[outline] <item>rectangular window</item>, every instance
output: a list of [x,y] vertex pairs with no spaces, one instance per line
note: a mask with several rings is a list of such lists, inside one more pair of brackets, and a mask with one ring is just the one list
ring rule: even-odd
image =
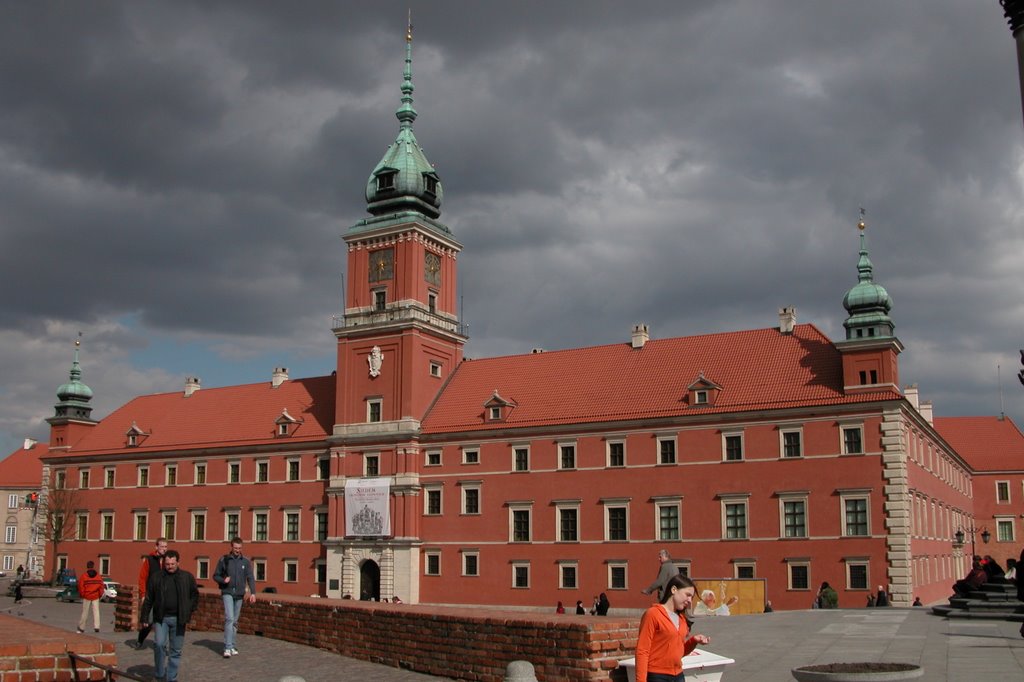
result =
[[315,566],[316,574],[316,580],[318,584],[322,585],[327,582],[327,566],[325,562],[321,560],[318,560]]
[[442,503],[441,488],[437,487],[435,488],[427,488],[425,491],[425,515],[440,515],[442,512]]
[[735,578],[740,579],[755,579],[755,570],[756,564],[751,562],[734,562],[734,568]]
[[562,589],[577,589],[577,574],[578,566],[574,563],[563,563],[559,565],[559,587]]
[[197,463],[195,466],[194,477],[195,485],[206,485],[206,477],[207,467],[205,463]]
[[316,512],[317,528],[317,542],[325,542],[328,537],[328,532],[329,528],[328,523],[328,512]]
[[196,565],[196,578],[200,580],[205,580],[210,578],[209,566],[210,562],[208,558],[198,558]]
[[628,541],[627,513],[627,508],[623,506],[607,506],[607,541]]
[[294,459],[288,461],[288,481],[300,481],[300,461]]
[[266,563],[266,559],[254,559],[253,562],[254,577],[256,582],[265,582],[267,578]]
[[317,460],[317,480],[329,480],[330,476],[330,459],[327,457],[322,457]]
[[440,552],[434,551],[429,551],[425,553],[424,573],[429,576],[437,576],[441,575],[441,557]]
[[382,312],[386,310],[386,290],[376,290],[373,292],[374,296],[374,310],[378,312]]
[[254,515],[254,530],[253,541],[268,541],[269,514],[266,512],[256,512]]
[[13,544],[17,542],[17,527],[13,525],[8,525],[5,529],[5,544]]
[[658,536],[660,541],[676,541],[680,539],[680,505],[677,501],[670,503],[660,503],[656,504],[658,516]]
[[529,449],[525,447],[519,447],[514,449],[513,459],[514,457],[514,471],[521,472],[529,471]]
[[192,541],[205,541],[206,516],[205,512],[192,512]]
[[20,501],[20,497],[17,493],[9,494],[8,505],[8,509],[18,509]]
[[784,458],[797,458],[802,456],[801,431],[784,431],[781,433],[782,441],[782,453]]
[[625,442],[608,442],[608,467],[625,467]]
[[269,461],[261,461],[257,463],[257,475],[256,482],[264,483],[269,482]]
[[479,576],[479,554],[476,552],[462,552],[462,562],[463,566],[462,575],[465,576],[474,577]]
[[462,493],[463,495],[463,514],[470,515],[476,515],[480,514],[480,489],[476,487],[463,487]]
[[862,433],[862,426],[842,427],[843,441],[843,454],[863,454]]
[[438,450],[433,451],[428,451],[426,454],[426,466],[440,466],[442,462],[442,452]]
[[463,464],[479,464],[480,460],[479,455],[479,450],[474,448],[475,449],[467,449],[463,450]]
[[14,555],[4,555],[2,569],[6,571],[14,570]]
[[80,488],[85,489],[89,488],[89,475],[90,473],[88,469],[84,469],[79,471],[80,477]]
[[743,439],[741,434],[727,434],[723,436],[724,450],[724,457],[725,461],[739,461],[743,459]]
[[674,438],[670,439],[658,439],[659,455],[659,463],[664,465],[676,463],[676,443]]
[[99,571],[101,575],[109,575],[110,571],[110,556],[100,556],[99,559]]
[[88,514],[78,514],[76,518],[76,540],[84,540],[88,539]]
[[240,462],[230,462],[229,465],[229,483],[234,483],[236,484],[240,482]]
[[430,375],[433,377],[441,377],[442,365],[439,363],[431,360],[430,365]]
[[510,510],[511,512],[511,518],[510,523],[511,527],[510,542],[531,542],[531,510],[527,508],[514,508]]
[[288,560],[284,562],[284,582],[297,582],[298,578],[297,574],[298,572],[298,566],[296,561],[292,560]]
[[240,530],[239,526],[240,522],[240,512],[228,512],[225,516],[225,541],[240,536]]
[[177,482],[177,465],[167,465],[165,468],[165,486],[176,486]]
[[364,462],[364,476],[369,477],[376,477],[380,475],[380,460],[379,455],[373,454],[367,454],[363,456]]
[[784,533],[783,537],[790,538],[806,537],[806,502],[803,500],[783,500],[783,515]]
[[512,564],[512,587],[518,589],[528,589],[530,586],[530,563],[520,562]]
[[115,474],[116,470],[113,468],[107,468],[105,471],[105,487],[110,488],[115,487]]
[[1004,504],[1010,502],[1010,486],[1009,481],[996,481],[996,502]]
[[502,419],[502,411],[500,406],[492,406],[489,411],[489,416],[490,420],[494,421]]
[[733,502],[724,504],[725,529],[724,538],[729,539],[747,539],[747,505],[745,501],[743,502]]
[[1014,542],[1014,523],[1013,519],[997,519],[996,522],[997,531],[996,536],[997,542]]
[[627,565],[623,563],[608,564],[608,589],[627,589]]
[[168,540],[172,542],[175,538],[176,524],[176,517],[174,512],[162,514],[163,526],[163,531],[162,535]]
[[796,563],[788,562],[789,586],[789,590],[809,590],[810,586],[809,563]]
[[372,423],[378,423],[382,421],[382,406],[383,402],[382,399],[373,399],[367,401],[367,422]]
[[285,513],[285,537],[286,541],[295,542],[299,541],[299,512],[290,512]]
[[147,540],[148,513],[135,513],[135,529],[134,540]]
[[114,513],[104,513],[101,517],[101,540],[112,540],[114,532]]
[[578,542],[579,538],[579,512],[578,508],[558,508],[559,541],[564,542]]
[[66,486],[66,473],[64,470],[56,471],[55,478],[55,489],[64,489]]
[[868,502],[868,498],[843,498],[844,510],[844,523],[843,534],[846,536],[869,536]]
[[567,444],[559,445],[560,458],[559,459],[559,469],[572,469],[576,468],[576,450],[575,445]]
[[854,590],[865,590],[869,589],[870,581],[869,583],[868,565],[868,561],[846,561],[847,585],[847,589]]
[[140,466],[138,470],[138,487],[148,487],[149,483],[149,470],[148,466]]

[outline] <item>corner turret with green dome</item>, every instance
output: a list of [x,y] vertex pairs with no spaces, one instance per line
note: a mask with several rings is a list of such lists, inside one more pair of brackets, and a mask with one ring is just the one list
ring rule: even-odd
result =
[[888,313],[892,310],[892,299],[884,287],[873,281],[873,265],[869,258],[866,245],[864,213],[862,208],[858,228],[860,232],[860,255],[858,263],[858,283],[851,288],[844,297],[843,304],[849,315],[844,324],[846,331],[846,339],[881,338],[894,337],[894,324]]
[[80,339],[75,341],[74,359],[69,374],[69,381],[58,387],[57,392],[58,402],[55,406],[55,415],[49,421],[64,419],[91,421],[91,416],[92,407],[89,403],[93,396],[93,390],[81,380],[82,373],[79,361],[79,352],[81,344]]

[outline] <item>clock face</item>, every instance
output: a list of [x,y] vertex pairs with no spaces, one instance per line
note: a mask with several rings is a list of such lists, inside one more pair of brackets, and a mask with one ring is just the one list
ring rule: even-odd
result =
[[441,279],[440,266],[441,268],[440,257],[436,254],[426,251],[424,265],[425,279],[429,284],[440,285]]
[[369,257],[369,282],[375,282],[389,280],[393,278],[393,249],[382,249],[372,252]]

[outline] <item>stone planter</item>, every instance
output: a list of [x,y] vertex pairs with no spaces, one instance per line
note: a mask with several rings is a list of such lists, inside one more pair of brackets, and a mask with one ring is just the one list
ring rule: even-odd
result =
[[791,670],[793,677],[799,682],[891,682],[918,678],[923,676],[924,670],[920,665],[901,663],[889,663],[869,662],[867,663],[837,663],[797,667]]

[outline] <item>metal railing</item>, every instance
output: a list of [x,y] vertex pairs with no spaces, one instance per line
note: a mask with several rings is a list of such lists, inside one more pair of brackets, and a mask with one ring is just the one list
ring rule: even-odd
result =
[[69,658],[72,672],[72,679],[76,681],[79,680],[78,669],[78,663],[82,663],[86,664],[90,667],[99,669],[104,672],[104,681],[111,682],[120,679],[131,680],[137,682],[147,682],[148,678],[140,677],[108,665],[100,663],[94,660],[68,650],[67,654]]

